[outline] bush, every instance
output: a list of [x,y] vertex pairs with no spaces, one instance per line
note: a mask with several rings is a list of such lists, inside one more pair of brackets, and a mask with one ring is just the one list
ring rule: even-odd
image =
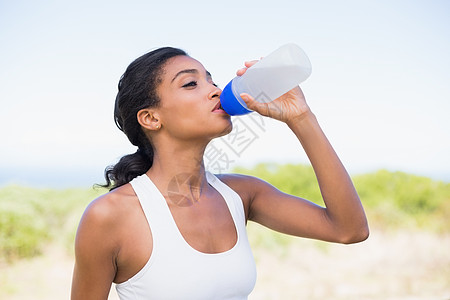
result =
[[49,236],[46,230],[47,229],[44,222],[36,221],[31,213],[17,211],[15,210],[0,210],[0,253],[7,261],[11,261],[14,259],[25,257],[30,257],[40,253],[40,246],[47,241]]
[[253,169],[248,169],[239,167],[232,170],[237,173],[249,175],[257,177],[266,181],[273,185],[282,191],[286,193],[307,199],[323,206],[323,202],[317,182],[315,174],[311,166],[288,164],[283,165],[271,164],[257,164]]
[[[354,183],[368,216],[370,223],[380,227],[388,228],[409,227],[417,227],[445,232],[450,230],[450,184],[428,178],[400,172],[392,172],[385,170],[381,170],[374,173],[370,173],[353,177]],[[235,168],[234,172],[255,176],[265,180],[284,192],[308,199],[318,204],[323,205],[319,187],[312,167],[303,165],[292,165],[260,164],[251,169]]]
[[31,257],[42,252],[43,246],[47,243],[53,240],[60,240],[65,243],[70,239],[71,245],[73,242],[74,220],[78,221],[86,204],[105,190],[99,191],[84,189],[50,190],[51,189],[35,189],[17,186],[8,186],[0,189],[0,260],[12,261],[19,258]]
[[[0,188],[0,260],[11,261],[18,258],[31,257],[40,253],[47,242],[59,241],[72,250],[76,227],[83,211],[89,202],[107,190],[103,189],[69,189],[63,190],[37,189],[15,186]],[[353,177],[353,181],[368,215],[369,224],[386,229],[412,227],[444,232],[450,232],[450,184],[400,172],[380,171]],[[284,192],[308,199],[322,206],[323,204],[319,188],[312,167],[303,165],[292,165],[260,164],[251,169],[237,168],[233,172],[255,176],[267,181]],[[289,243],[289,239],[274,234],[270,239],[280,243]],[[269,247],[271,242],[264,237],[253,242]]]
[[[439,181],[435,181],[429,178],[400,172],[392,172],[385,170],[378,170],[377,172],[353,177],[356,188],[364,204],[367,209],[377,221],[382,221],[389,224],[395,223],[406,224],[412,224],[424,228],[430,228],[441,231],[450,230],[450,208],[449,204],[450,198],[450,184]],[[392,212],[394,212],[399,221],[393,219]],[[389,206],[389,210],[385,208]]]

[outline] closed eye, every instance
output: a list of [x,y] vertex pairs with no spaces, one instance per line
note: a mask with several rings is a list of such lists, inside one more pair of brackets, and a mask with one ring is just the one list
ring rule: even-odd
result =
[[193,87],[197,86],[197,81],[192,81],[182,86],[183,88],[186,87]]

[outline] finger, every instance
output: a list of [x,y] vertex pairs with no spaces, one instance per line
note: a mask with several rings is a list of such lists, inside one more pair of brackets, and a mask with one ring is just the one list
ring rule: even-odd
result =
[[242,101],[243,99],[249,109],[257,112],[263,115],[267,115],[268,110],[267,107],[267,103],[261,103],[257,101],[250,95],[246,93],[241,93],[243,94],[240,94]]
[[241,76],[246,72],[247,68],[242,68],[240,69],[236,72],[237,77],[238,76]]
[[244,65],[248,68],[252,66],[258,62],[260,60],[254,60],[250,61],[246,61],[245,60]]
[[244,62],[245,68],[243,68],[239,69],[236,73],[237,76],[242,76],[246,71],[246,70],[258,62],[260,60],[253,60],[251,61],[246,61]]

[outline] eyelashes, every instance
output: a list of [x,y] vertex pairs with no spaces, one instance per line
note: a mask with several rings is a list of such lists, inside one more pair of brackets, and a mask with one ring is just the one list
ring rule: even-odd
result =
[[[197,81],[192,81],[182,86],[183,88],[194,87],[198,85]],[[211,83],[212,85],[216,87],[218,87],[218,85],[212,82]]]
[[197,86],[197,81],[192,81],[182,86],[184,88],[189,87],[193,87]]

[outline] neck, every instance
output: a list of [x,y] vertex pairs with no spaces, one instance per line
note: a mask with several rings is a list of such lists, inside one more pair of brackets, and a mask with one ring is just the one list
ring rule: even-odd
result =
[[[203,159],[203,155],[207,144],[191,143],[188,145],[184,143],[164,143],[165,147],[155,147],[153,163],[147,174],[149,176],[165,197],[171,198],[172,202],[185,202],[188,198],[191,203],[199,200],[203,190],[207,187],[207,183]],[[185,199],[181,201],[180,197]]]

